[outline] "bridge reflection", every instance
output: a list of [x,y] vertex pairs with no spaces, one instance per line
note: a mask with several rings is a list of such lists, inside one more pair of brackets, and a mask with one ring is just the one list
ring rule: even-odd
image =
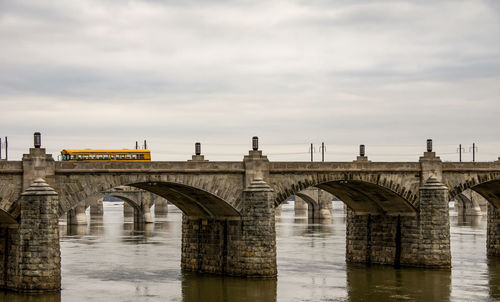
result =
[[277,297],[277,278],[254,279],[213,276],[204,275],[187,272],[182,272],[182,297],[184,302],[196,302],[200,301],[209,302],[229,301],[240,302],[269,301],[269,302],[276,301]]
[[451,289],[451,271],[447,270],[428,270],[407,268],[401,269],[388,268],[384,266],[372,266],[368,267],[365,265],[347,264],[347,288],[349,301],[379,301],[398,300],[421,301],[449,301]]

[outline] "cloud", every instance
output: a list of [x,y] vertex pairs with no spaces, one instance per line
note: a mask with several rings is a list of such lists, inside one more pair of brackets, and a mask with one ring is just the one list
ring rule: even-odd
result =
[[[72,3],[61,1],[0,1],[0,77],[1,135],[10,135],[19,149],[17,156],[29,146],[31,133],[38,129],[58,140],[49,140],[55,150],[70,145],[96,147],[104,143],[122,146],[146,136],[162,155],[158,159],[175,159],[196,140],[204,140],[213,154],[245,153],[250,136],[259,135],[277,153],[293,153],[302,144],[325,141],[347,150],[360,143],[383,145],[417,144],[431,136],[450,146],[466,141],[481,140],[490,153],[485,159],[495,159],[499,109],[500,47],[500,15],[496,1],[473,2],[469,1],[312,1],[106,1],[89,0]],[[385,154],[389,160],[394,148],[387,147]]]

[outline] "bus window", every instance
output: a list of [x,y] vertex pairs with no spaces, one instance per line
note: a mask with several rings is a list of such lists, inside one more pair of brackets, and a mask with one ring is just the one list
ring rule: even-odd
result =
[[88,154],[84,154],[83,156],[84,160],[88,160],[89,159],[89,155]]
[[133,154],[132,157],[133,160],[137,160],[137,154]]
[[90,154],[89,157],[89,159],[94,160],[95,159],[95,155],[94,154]]
[[143,160],[144,158],[144,154],[140,154],[139,157],[139,159]]
[[97,156],[96,154],[96,159],[98,160],[102,160],[103,159],[103,155],[102,154],[98,154]]
[[111,154],[113,155],[110,155],[111,160],[114,160],[115,156],[116,155]]
[[104,155],[103,156],[104,161],[105,160],[109,160],[109,156],[110,155],[106,154]]
[[82,158],[83,158],[81,154],[78,155],[78,160],[82,160]]
[[129,159],[131,159],[131,155],[130,154],[126,154],[126,158]]
[[122,160],[126,159],[126,155],[125,154],[121,154],[121,158]]

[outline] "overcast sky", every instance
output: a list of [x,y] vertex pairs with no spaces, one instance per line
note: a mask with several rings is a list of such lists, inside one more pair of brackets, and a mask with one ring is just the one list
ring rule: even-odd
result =
[[[208,160],[241,160],[250,148],[252,135],[260,136],[261,149],[272,160],[309,160],[308,149],[310,143],[327,145],[326,161],[354,160],[360,144],[366,144],[368,156],[374,161],[399,160],[417,161],[424,149],[427,138],[433,138],[436,152],[445,160],[457,160],[458,143],[468,152],[473,142],[478,143],[478,160],[497,160],[500,152],[500,1],[398,1],[341,0],[335,1],[210,1],[206,0],[94,1],[0,1],[0,136],[9,138],[9,159],[19,160],[32,144],[33,131],[42,131],[44,145],[50,153],[58,154],[63,148],[132,148],[137,140],[147,139],[154,160],[187,160],[194,152],[194,142],[199,141]],[[463,159],[471,160],[470,152]]]

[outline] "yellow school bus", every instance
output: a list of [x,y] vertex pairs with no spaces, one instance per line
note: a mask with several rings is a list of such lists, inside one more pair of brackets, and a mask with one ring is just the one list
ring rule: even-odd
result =
[[61,151],[61,160],[64,161],[119,161],[127,161],[139,162],[144,161],[151,161],[150,150],[144,149],[125,149],[119,150],[105,149],[101,150],[95,149],[86,149],[76,150],[65,149]]

